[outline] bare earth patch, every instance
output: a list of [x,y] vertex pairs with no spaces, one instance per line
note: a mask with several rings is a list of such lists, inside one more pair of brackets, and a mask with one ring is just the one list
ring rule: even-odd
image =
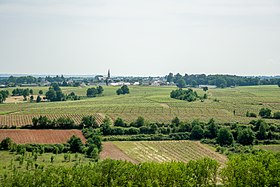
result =
[[111,142],[103,142],[103,149],[100,155],[100,158],[103,160],[107,158],[108,158],[116,160],[123,160],[128,161],[134,163],[138,163],[137,161],[131,158],[127,155],[121,150]]
[[80,138],[83,142],[84,143],[87,141],[80,130],[36,130],[16,129],[18,130],[10,129],[0,129],[0,141],[8,137],[12,139],[15,143],[20,144],[54,144],[67,143],[68,140],[74,135]]

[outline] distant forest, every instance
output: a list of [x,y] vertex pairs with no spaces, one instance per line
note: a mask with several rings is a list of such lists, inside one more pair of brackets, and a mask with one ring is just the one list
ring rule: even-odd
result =
[[198,86],[199,85],[215,85],[222,88],[224,87],[237,86],[243,86],[262,85],[280,85],[280,78],[274,77],[268,78],[254,77],[250,77],[231,75],[214,75],[196,74],[190,75],[186,74],[183,76],[178,73],[174,76],[173,73],[168,73],[170,74],[166,76],[167,82],[173,82],[179,87],[184,87],[188,85],[194,87]]

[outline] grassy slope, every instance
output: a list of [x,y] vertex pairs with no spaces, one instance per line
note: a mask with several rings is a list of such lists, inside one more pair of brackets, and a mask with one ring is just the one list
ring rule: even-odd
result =
[[[276,86],[261,86],[241,87],[221,89],[213,89],[208,91],[209,98],[203,102],[198,101],[189,103],[184,101],[176,100],[169,97],[170,91],[177,88],[173,87],[136,87],[130,86],[131,94],[127,95],[118,96],[114,93],[118,87],[104,87],[104,97],[91,98],[78,101],[57,102],[51,103],[20,103],[16,104],[12,103],[0,105],[0,117],[11,114],[14,115],[19,115],[19,118],[25,115],[49,115],[54,114],[58,115],[65,114],[74,115],[72,114],[82,115],[99,113],[103,116],[107,115],[113,119],[121,117],[128,121],[134,120],[139,116],[143,116],[148,120],[154,122],[167,122],[176,116],[184,120],[190,121],[194,119],[199,119],[203,121],[207,121],[212,117],[219,122],[236,122],[247,123],[253,119],[245,117],[246,111],[257,113],[261,107],[269,107],[274,111],[280,111],[280,89]],[[87,88],[78,88],[64,87],[62,92],[69,93],[73,91],[79,95],[85,95]],[[267,120],[276,123],[280,123],[280,120]],[[196,89],[201,96],[204,91]],[[35,93],[41,88],[33,88]],[[214,102],[215,97],[220,102]],[[235,109],[236,115],[232,115]],[[44,91],[48,88],[43,87]]]
[[148,162],[152,161],[156,162],[175,161],[180,161],[187,162],[193,160],[199,159],[205,157],[209,157],[214,159],[218,161],[219,163],[223,164],[227,161],[226,157],[214,151],[207,146],[197,141],[137,141],[133,142],[129,141],[122,142],[111,142],[119,148],[130,157],[135,160],[139,162]]

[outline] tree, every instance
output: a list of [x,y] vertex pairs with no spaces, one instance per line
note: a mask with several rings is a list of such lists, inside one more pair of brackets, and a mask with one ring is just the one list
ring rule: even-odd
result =
[[94,128],[98,128],[99,126],[96,121],[96,118],[93,116],[84,116],[82,119],[81,125],[82,125],[86,128],[92,127]]
[[54,89],[48,89],[50,90],[46,92],[46,98],[51,101],[55,101],[57,96],[56,97],[56,93]]
[[116,94],[117,92],[117,95],[125,94],[129,94],[130,93],[129,89],[127,85],[123,85],[121,88],[117,89]]
[[43,91],[41,90],[39,90],[39,94],[42,95],[43,93]]
[[32,94],[30,97],[30,102],[33,102],[34,98],[34,96]]
[[97,91],[99,90],[97,89],[93,87],[94,88],[88,88],[87,91],[87,97],[96,97],[98,93],[99,95],[99,91],[101,91],[102,90]]
[[172,81],[173,83],[173,73],[169,73],[169,75],[167,77],[167,82],[171,83]]
[[252,145],[255,138],[254,132],[250,129],[252,128],[246,128],[244,129],[239,129],[238,132],[237,138],[237,142],[243,145]]
[[270,118],[271,116],[271,110],[267,108],[262,108],[259,113],[260,116],[264,118]]
[[87,150],[86,153],[87,157],[91,158],[95,161],[97,161],[99,158],[99,153],[98,148],[94,145],[90,145]]
[[197,124],[199,125],[195,125],[192,130],[190,135],[191,139],[193,139],[198,140],[203,138],[204,134],[204,132],[201,126],[202,125]]
[[31,89],[30,88],[29,92],[32,96],[33,94],[33,90]]
[[141,117],[138,117],[134,124],[135,127],[140,127],[144,126],[145,122],[144,118],[140,116]]
[[171,123],[176,125],[177,127],[180,123],[180,119],[178,117],[174,117],[176,118],[172,119]]
[[280,119],[280,112],[275,112],[273,116],[274,119]]
[[73,135],[68,142],[70,146],[70,151],[73,153],[79,152],[81,153],[83,148],[83,144],[80,138],[75,136],[76,135]]
[[1,149],[8,150],[10,150],[13,144],[12,140],[10,140],[12,139],[8,137],[2,140],[0,145],[1,147]]
[[103,121],[102,126],[101,124],[101,129],[100,129],[104,136],[105,135],[109,135],[111,132],[111,126],[110,128],[111,124],[111,120],[106,116],[104,120]]
[[257,133],[257,137],[259,140],[263,140],[267,138],[267,132],[266,132],[268,128],[266,123],[264,121],[260,124],[259,129]]
[[180,79],[179,79],[177,83],[177,87],[182,88],[186,87],[186,83],[184,79],[182,78]]
[[122,118],[117,118],[114,123],[114,126],[126,127],[126,125]]
[[102,94],[104,90],[102,86],[98,86],[97,88],[97,92],[98,94]]
[[218,133],[218,127],[213,118],[208,122],[207,128],[206,126],[207,130],[206,136],[211,139],[216,138]]
[[280,79],[278,82],[278,87],[280,87]]
[[204,92],[208,91],[208,87],[206,86],[207,87],[203,87],[203,91],[206,91]]
[[3,103],[9,95],[9,92],[6,90],[1,90],[0,93],[0,103]]
[[225,128],[221,128],[218,133],[217,138],[217,143],[218,143],[223,146],[226,145],[231,145],[233,142],[233,136],[229,129]]

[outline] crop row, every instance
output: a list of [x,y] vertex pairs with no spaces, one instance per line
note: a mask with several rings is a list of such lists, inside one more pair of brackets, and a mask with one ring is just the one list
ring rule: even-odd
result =
[[215,159],[222,164],[226,162],[226,158],[198,142],[190,141],[148,141],[150,142],[142,141],[137,142],[114,142],[114,144],[124,151],[127,155],[136,160],[140,162],[152,161],[159,162],[172,161],[172,160],[176,161],[180,161],[187,162],[191,160],[196,160],[205,157],[209,157]]

